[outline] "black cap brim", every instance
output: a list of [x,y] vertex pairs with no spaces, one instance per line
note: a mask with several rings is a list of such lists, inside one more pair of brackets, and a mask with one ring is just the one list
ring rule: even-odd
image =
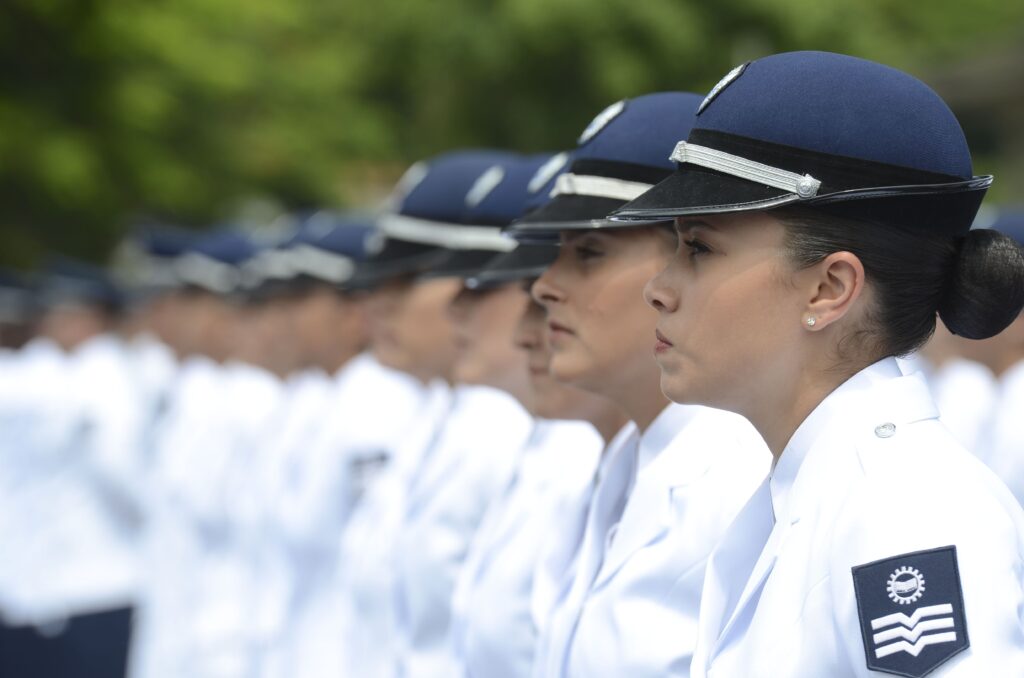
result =
[[625,205],[624,201],[610,198],[580,195],[563,194],[556,196],[542,206],[505,228],[502,232],[522,243],[549,243],[557,240],[560,232],[568,230],[591,230],[605,228],[621,228],[642,225],[635,222],[629,223],[612,221],[607,216]]
[[357,264],[356,272],[345,283],[346,288],[354,290],[364,290],[373,288],[398,278],[421,275],[437,266],[445,259],[447,250],[437,247],[393,239],[388,239],[382,249],[371,258]]
[[429,270],[422,273],[420,277],[425,279],[445,277],[456,277],[465,279],[476,274],[499,253],[492,250],[446,250],[442,259]]
[[524,244],[519,245],[515,250],[497,255],[476,274],[466,279],[466,286],[472,289],[484,289],[509,283],[539,277],[557,258],[559,250],[557,246],[551,243],[541,244]]
[[776,188],[756,183],[720,172],[692,166],[677,171],[632,201],[611,213],[611,218],[622,223],[638,221],[663,220],[690,214],[707,214],[767,209],[799,201],[799,196]]

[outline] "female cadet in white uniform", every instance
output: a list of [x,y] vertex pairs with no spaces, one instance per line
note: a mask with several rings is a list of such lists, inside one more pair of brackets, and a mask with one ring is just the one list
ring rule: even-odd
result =
[[335,595],[322,595],[315,599],[321,613],[292,634],[306,651],[294,670],[305,676],[391,676],[395,670],[395,608],[393,580],[396,535],[405,512],[405,502],[422,458],[441,431],[452,406],[452,393],[448,380],[454,355],[451,323],[446,310],[453,293],[446,281],[411,282],[412,277],[438,262],[444,253],[440,248],[388,238],[383,247],[353,278],[367,291],[371,354],[376,362],[414,378],[427,391],[412,428],[403,434],[403,441],[393,450],[385,467],[356,504],[342,534]]
[[[518,394],[534,416],[549,418],[537,421],[524,448],[519,452],[512,478],[490,504],[472,542],[454,588],[450,641],[455,666],[451,675],[497,678],[527,678],[531,671],[538,626],[533,616],[532,593],[539,560],[552,529],[564,519],[558,512],[563,496],[580,493],[591,482],[604,441],[592,425],[582,421],[564,421],[581,410],[619,426],[624,423],[610,402],[564,385],[549,384],[547,389],[536,390],[530,363],[535,357],[516,342],[517,325],[531,300],[522,279],[534,277],[558,252],[553,246],[521,246],[495,257],[492,252],[461,252],[452,256],[452,264],[468,277],[452,306],[460,352],[455,368],[456,380],[489,384]],[[507,224],[523,215],[532,186],[545,184],[544,178],[560,168],[547,155],[514,159],[497,167],[504,177],[467,212],[467,220],[475,224]],[[485,257],[486,269],[473,265],[478,254]]]
[[743,418],[713,409],[672,406],[658,389],[658,372],[649,351],[656,316],[642,305],[643,283],[669,261],[676,242],[665,223],[618,229],[601,217],[673,171],[667,158],[678,135],[687,132],[700,97],[684,93],[658,93],[615,104],[597,116],[581,137],[569,171],[556,178],[552,200],[510,230],[515,238],[562,237],[559,257],[533,285],[533,295],[546,309],[553,353],[551,370],[556,379],[602,395],[618,405],[632,420],[631,430],[617,441],[595,487],[575,567],[541,637],[534,668],[536,676],[647,676],[686,675],[692,649],[704,563],[722,532],[764,476],[769,459],[758,436]]
[[[388,642],[393,652],[392,674],[407,676],[437,675],[449,666],[448,635],[453,585],[472,537],[491,497],[506,481],[517,451],[522,447],[532,426],[532,419],[513,396],[490,387],[460,385],[455,389],[453,406],[445,422],[426,447],[403,498],[404,513],[396,530],[392,564],[393,569],[393,627]],[[427,163],[425,174],[394,201],[394,209],[382,216],[378,224],[389,238],[463,250],[508,247],[497,227],[471,227],[461,222],[469,190],[482,173],[509,155],[483,151],[463,151],[440,156]],[[458,278],[446,277],[413,284],[434,286],[453,297],[461,286]],[[361,667],[353,674],[368,675]]]
[[1006,327],[1024,303],[1024,259],[1017,245],[996,231],[967,231],[991,178],[973,176],[967,143],[953,114],[933,92],[914,78],[879,64],[841,55],[804,51],[766,57],[735,69],[706,97],[691,134],[674,151],[678,172],[616,214],[623,218],[676,218],[681,247],[669,267],[650,282],[644,296],[661,313],[655,349],[665,391],[673,400],[727,408],[745,415],[763,435],[776,460],[773,471],[730,528],[711,558],[704,589],[692,676],[770,678],[876,676],[1024,676],[1024,515],[1002,483],[944,429],[921,376],[902,376],[893,356],[911,352],[931,335],[937,312],[953,332],[970,339],[991,336]]

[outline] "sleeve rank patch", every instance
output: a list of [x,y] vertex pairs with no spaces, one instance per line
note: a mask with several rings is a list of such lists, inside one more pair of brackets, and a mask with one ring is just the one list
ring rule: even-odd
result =
[[955,545],[905,554],[853,567],[852,572],[862,634],[868,668],[880,672],[915,678],[923,677],[969,646],[962,592]]

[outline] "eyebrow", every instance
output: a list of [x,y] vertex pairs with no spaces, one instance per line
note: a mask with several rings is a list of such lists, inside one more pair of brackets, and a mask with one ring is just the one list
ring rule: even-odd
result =
[[712,231],[717,231],[714,225],[697,217],[680,217],[675,220],[675,229],[678,235],[699,229],[704,229]]

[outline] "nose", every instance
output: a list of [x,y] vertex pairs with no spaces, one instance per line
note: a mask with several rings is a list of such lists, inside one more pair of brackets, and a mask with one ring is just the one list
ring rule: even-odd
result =
[[449,316],[453,321],[458,322],[465,320],[469,313],[469,309],[473,297],[475,296],[473,292],[467,288],[463,287],[454,297],[448,306],[448,312]]
[[671,264],[646,283],[643,292],[643,296],[646,303],[660,313],[670,313],[678,310],[679,295],[668,282]]
[[515,345],[522,350],[529,351],[537,349],[542,345],[545,316],[544,307],[535,301],[531,301],[524,311],[517,325],[514,335]]
[[564,294],[555,282],[555,264],[546,270],[531,286],[531,295],[535,302],[546,308],[551,304],[560,302],[564,300]]

